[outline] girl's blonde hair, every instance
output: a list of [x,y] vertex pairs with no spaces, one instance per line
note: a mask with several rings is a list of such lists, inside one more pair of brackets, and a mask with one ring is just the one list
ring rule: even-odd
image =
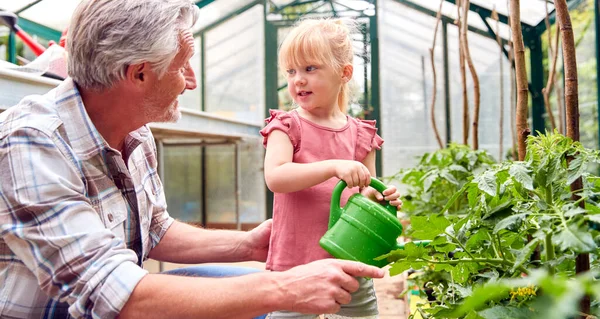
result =
[[[300,22],[287,36],[281,45],[279,53],[279,66],[285,72],[288,68],[314,64],[326,64],[333,68],[337,73],[342,74],[344,65],[352,65],[354,52],[353,51],[351,35],[356,26],[352,25],[350,21],[343,21],[339,19],[307,19]],[[342,85],[338,98],[338,104],[341,111],[346,113],[350,98],[349,81]]]

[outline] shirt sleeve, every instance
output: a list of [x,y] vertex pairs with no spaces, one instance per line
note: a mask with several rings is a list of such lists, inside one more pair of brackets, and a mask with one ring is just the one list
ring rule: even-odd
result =
[[357,140],[356,151],[355,156],[357,161],[363,161],[370,152],[374,149],[380,149],[384,141],[377,133],[378,129],[377,129],[375,120],[364,120],[356,119],[358,128],[357,133],[358,135]]
[[70,315],[77,318],[113,318],[117,316],[138,283],[148,273],[136,265],[137,258],[134,252],[126,248],[122,239],[116,237],[104,225],[86,196],[86,186],[82,171],[59,134],[43,132],[32,128],[21,128],[0,139],[0,179],[0,232],[7,245],[35,276],[40,287],[49,297],[68,303]]
[[293,146],[295,154],[299,150],[301,137],[300,128],[290,113],[282,110],[270,109],[270,117],[264,120],[268,124],[259,132],[263,137],[263,144],[265,148],[268,142],[268,138],[270,133],[275,130],[279,130],[287,134]]

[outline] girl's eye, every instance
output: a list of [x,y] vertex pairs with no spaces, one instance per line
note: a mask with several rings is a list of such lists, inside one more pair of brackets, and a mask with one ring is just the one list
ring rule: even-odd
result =
[[306,66],[306,71],[308,72],[313,71],[317,69],[315,66],[308,66],[307,68]]
[[291,75],[295,74],[295,70],[293,69],[289,69],[285,71],[289,74],[287,75]]

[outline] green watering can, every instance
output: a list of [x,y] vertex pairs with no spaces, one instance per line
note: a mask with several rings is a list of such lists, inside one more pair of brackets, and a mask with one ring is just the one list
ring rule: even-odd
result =
[[[397,208],[388,203],[384,206],[369,199],[359,193],[350,196],[345,207],[340,207],[341,194],[348,184],[341,179],[334,188],[332,196],[328,230],[319,242],[320,246],[333,256],[340,259],[353,260],[382,268],[390,262],[373,259],[396,249],[404,249],[404,244],[397,244],[397,238],[402,234],[402,226],[396,217]],[[388,187],[377,179],[371,178],[370,186],[381,193]]]

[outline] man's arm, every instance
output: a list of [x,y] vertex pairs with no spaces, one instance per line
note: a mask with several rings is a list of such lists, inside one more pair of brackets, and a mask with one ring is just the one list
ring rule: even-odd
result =
[[381,278],[384,273],[381,269],[356,262],[330,259],[326,259],[293,268],[284,272],[267,272],[227,278],[196,278],[151,274],[144,277],[139,283],[120,314],[120,318],[248,318],[278,310],[286,310],[305,313],[336,313],[342,304],[350,303],[350,293],[356,291],[359,285],[354,276]]
[[[67,143],[56,133],[43,132],[32,128],[18,128],[0,140],[0,193],[2,197],[0,204],[0,224],[4,241],[19,260],[24,263],[35,277],[40,289],[51,298],[68,302],[73,316],[110,318],[115,316],[123,306],[138,283],[148,273],[136,265],[137,258],[134,252],[126,247],[122,239],[116,237],[105,226],[85,195],[86,191],[81,172],[74,162],[73,156],[66,148]],[[26,307],[44,307],[44,304],[27,304],[28,300],[18,300]],[[20,287],[24,290],[30,289],[34,294],[36,287]],[[13,273],[8,276],[18,276]],[[22,285],[28,285],[26,280]]]
[[224,230],[209,230],[174,221],[157,245],[149,252],[149,257],[158,260],[177,263],[192,264],[208,262],[262,261],[266,261],[271,230],[271,220],[267,220],[251,231],[247,232]]

